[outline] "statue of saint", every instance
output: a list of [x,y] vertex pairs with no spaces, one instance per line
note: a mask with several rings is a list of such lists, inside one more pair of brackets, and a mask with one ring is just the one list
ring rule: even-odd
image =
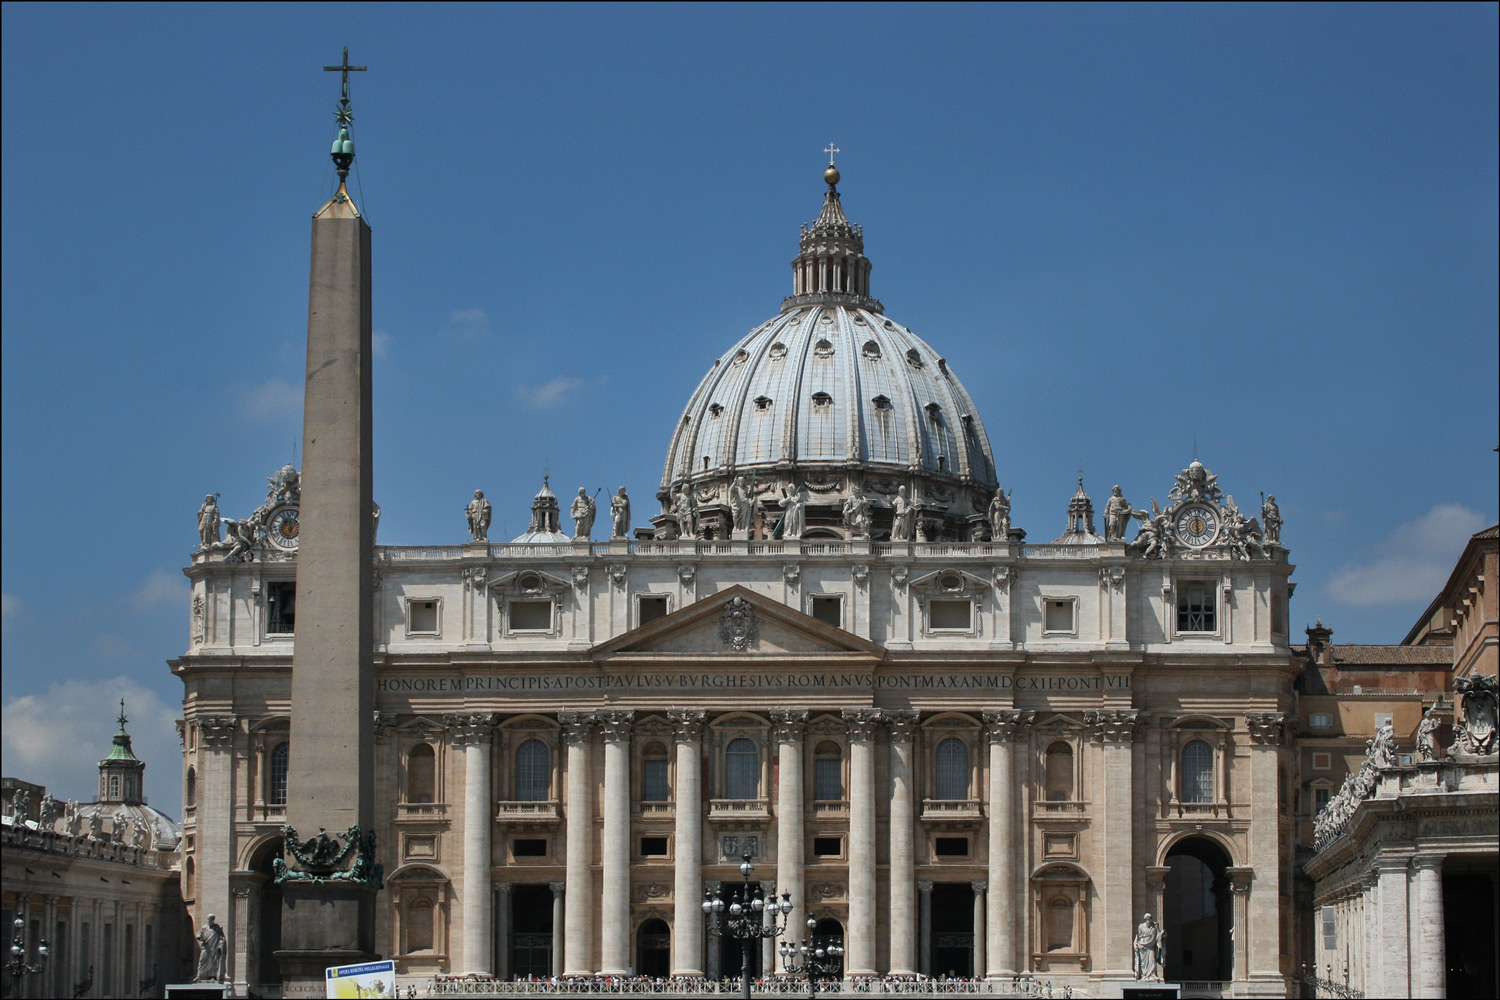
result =
[[733,516],[733,528],[737,531],[748,531],[753,527],[756,517],[759,512],[760,501],[753,488],[747,484],[743,476],[736,478],[730,489],[729,496],[731,509]]
[[44,832],[50,833],[54,831],[55,824],[59,813],[59,802],[48,792],[43,795],[39,809],[40,829]]
[[1283,524],[1283,520],[1279,513],[1279,508],[1276,503],[1274,494],[1268,494],[1263,504],[1261,522],[1264,534],[1264,540],[1267,545],[1280,545],[1280,532]]
[[1132,508],[1129,502],[1123,497],[1121,487],[1115,484],[1104,508],[1105,534],[1106,542],[1124,541],[1126,529],[1130,520]]
[[1416,743],[1420,759],[1424,761],[1431,761],[1443,759],[1445,754],[1438,740],[1438,732],[1443,724],[1438,715],[1439,706],[1436,701],[1431,708],[1425,713],[1419,725],[1416,735]]
[[628,538],[630,522],[630,503],[625,486],[621,486],[615,495],[611,498],[612,538]]
[[487,531],[492,519],[492,507],[489,501],[485,498],[482,490],[474,490],[474,497],[465,508],[468,525],[472,541],[487,541]]
[[672,503],[672,512],[677,518],[680,539],[695,539],[698,535],[698,528],[696,504],[691,484],[682,482],[675,491]]
[[914,503],[907,498],[907,487],[903,485],[898,487],[897,495],[893,502],[894,511],[893,516],[892,539],[898,541],[909,541],[913,539],[917,512]]
[[997,542],[1007,542],[1009,538],[1011,509],[1010,496],[1003,488],[998,488],[988,508],[988,517],[991,527],[993,540]]
[[220,539],[220,517],[215,495],[206,495],[197,515],[197,524],[200,537],[200,548],[206,550],[219,543]]
[[785,539],[800,539],[806,527],[807,494],[801,484],[796,484],[789,493],[784,490],[783,511],[781,521],[781,537]]
[[866,539],[870,538],[871,516],[871,505],[869,499],[865,497],[858,485],[851,485],[851,495],[845,499],[842,506],[843,522],[853,539]]
[[570,514],[575,522],[575,540],[586,540],[590,538],[593,524],[596,516],[596,502],[586,494],[586,487],[579,487],[577,496],[571,503]]
[[1136,979],[1142,981],[1162,981],[1162,968],[1164,933],[1161,925],[1147,912],[1136,930],[1133,942],[1134,968]]
[[200,950],[194,982],[222,982],[225,974],[225,936],[222,926],[217,923],[214,914],[208,914],[206,923],[197,934]]

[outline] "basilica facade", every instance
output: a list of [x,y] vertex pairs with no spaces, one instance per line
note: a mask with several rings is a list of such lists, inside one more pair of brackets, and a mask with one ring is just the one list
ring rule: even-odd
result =
[[[758,886],[791,900],[793,938],[808,918],[844,943],[844,975],[1035,977],[1103,996],[1136,979],[1135,930],[1149,912],[1165,927],[1164,977],[1225,996],[1286,996],[1292,988],[1293,681],[1301,668],[1288,643],[1289,564],[1273,499],[1251,519],[1203,464],[1160,470],[1164,504],[1133,505],[1115,489],[1097,520],[1083,483],[1057,507],[1056,540],[1039,543],[1013,523],[982,419],[946,356],[889,317],[872,294],[862,231],[845,217],[832,167],[819,218],[802,229],[792,291],[778,313],[721,354],[669,430],[657,514],[636,525],[623,492],[596,511],[592,497],[569,498],[572,533],[548,484],[535,497],[530,530],[510,543],[488,539],[489,503],[476,495],[467,543],[376,547],[376,831],[385,880],[377,913],[377,944],[411,982],[445,974],[735,976],[741,955],[700,907],[707,893],[733,890],[748,854]],[[218,513],[207,500],[193,560],[190,648],[170,666],[185,684],[183,891],[198,926],[213,912],[229,933],[229,975],[240,988],[275,990],[282,905],[272,873],[286,816],[292,652],[296,641],[297,475],[289,468],[272,479],[266,503],[220,541]],[[752,958],[758,975],[782,969],[770,940]]]

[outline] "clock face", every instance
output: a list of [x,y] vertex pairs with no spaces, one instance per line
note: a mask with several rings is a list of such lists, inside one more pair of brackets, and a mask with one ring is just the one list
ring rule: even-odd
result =
[[299,512],[296,506],[283,506],[272,513],[267,523],[266,529],[267,537],[274,546],[285,551],[293,551],[298,548],[299,538]]
[[1184,544],[1197,548],[1208,545],[1217,535],[1219,527],[1219,519],[1217,513],[1211,508],[1200,505],[1191,505],[1182,510],[1178,515],[1175,522],[1175,529],[1178,537]]

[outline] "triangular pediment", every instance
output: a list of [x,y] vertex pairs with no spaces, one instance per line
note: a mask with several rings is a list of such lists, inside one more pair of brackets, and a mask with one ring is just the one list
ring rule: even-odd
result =
[[595,647],[594,659],[646,656],[758,656],[781,657],[830,656],[869,658],[883,658],[885,650],[878,644],[818,620],[795,609],[736,585]]

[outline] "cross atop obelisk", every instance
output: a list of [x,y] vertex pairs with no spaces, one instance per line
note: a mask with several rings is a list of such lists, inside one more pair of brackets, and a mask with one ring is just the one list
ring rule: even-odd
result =
[[325,66],[323,70],[328,71],[342,72],[341,105],[346,108],[349,106],[349,73],[355,71],[367,71],[367,66],[350,66],[348,59],[348,47],[344,46],[343,51],[342,64],[337,66]]

